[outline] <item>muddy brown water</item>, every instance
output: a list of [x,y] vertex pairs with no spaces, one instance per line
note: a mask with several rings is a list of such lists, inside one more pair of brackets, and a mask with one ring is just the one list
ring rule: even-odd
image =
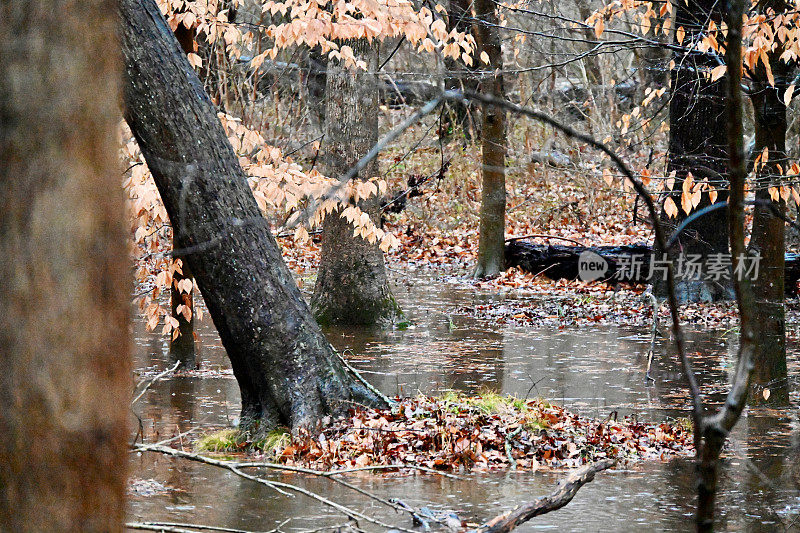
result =
[[[388,395],[437,394],[449,388],[470,393],[486,389],[521,397],[542,397],[588,416],[604,418],[615,412],[649,421],[688,416],[686,389],[668,339],[659,339],[653,374],[655,385],[645,386],[644,376],[649,338],[647,329],[600,326],[572,326],[560,329],[501,326],[453,313],[461,306],[515,298],[474,289],[456,280],[405,271],[396,277],[396,297],[413,322],[409,330],[381,332],[340,329],[327,330],[328,337],[369,380]],[[347,522],[342,515],[303,496],[288,497],[217,468],[153,454],[134,454],[129,472],[137,487],[129,499],[129,520],[197,523],[258,531],[301,531]],[[767,531],[800,530],[800,430],[797,385],[789,379],[791,405],[784,409],[750,409],[734,431],[721,476],[718,530]],[[519,531],[683,531],[691,529],[693,506],[693,466],[684,458],[665,463],[643,462],[624,470],[605,472],[583,488],[566,508],[528,521]],[[202,372],[193,377],[176,377],[155,383],[134,409],[141,417],[148,442],[194,428],[214,428],[237,423],[239,391],[209,317],[199,324],[198,354]],[[464,473],[459,481],[432,475],[348,475],[350,482],[386,498],[398,498],[413,506],[456,511],[461,518],[477,522],[550,492],[562,474],[547,472]],[[722,331],[688,331],[690,351],[705,354],[696,358],[697,368],[712,397],[719,399],[735,360],[735,336]],[[300,475],[268,474],[272,478],[297,484],[391,524],[411,528],[410,519],[327,480]],[[157,334],[146,333],[140,320],[135,326],[136,349],[135,368],[144,375],[166,368],[165,340]],[[797,342],[789,339],[790,377],[800,370]]]

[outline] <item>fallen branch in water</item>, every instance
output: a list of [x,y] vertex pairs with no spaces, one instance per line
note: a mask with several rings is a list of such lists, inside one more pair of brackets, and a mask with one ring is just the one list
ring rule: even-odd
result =
[[[126,529],[139,530],[155,531],[167,533],[197,533],[197,530],[204,531],[215,531],[229,533],[259,533],[254,531],[223,527],[186,523],[162,522],[129,522],[124,524]],[[270,531],[264,533],[275,533],[277,528]]]
[[651,336],[647,359],[647,366],[645,378],[645,384],[647,385],[652,381],[656,381],[651,376],[651,368],[655,350],[656,337],[658,333],[659,311],[660,305],[656,297],[652,292],[648,291],[646,294],[650,301],[652,308],[652,315]]
[[171,367],[158,374],[149,381],[139,393],[131,402],[131,406],[136,403],[153,384],[160,379],[170,373],[175,371],[178,367],[182,361],[178,361]]
[[568,475],[559,485],[557,489],[552,493],[536,500],[519,506],[513,510],[495,517],[477,529],[475,533],[507,533],[534,517],[559,509],[568,504],[583,485],[593,480],[595,473],[608,469],[617,463],[613,460],[602,460],[584,466]]
[[[290,496],[286,490],[302,494],[339,511],[343,514],[356,521],[360,519],[384,528],[397,530],[409,533],[416,533],[412,530],[390,525],[348,507],[337,503],[311,491],[298,486],[282,482],[269,480],[248,474],[239,469],[243,467],[254,467],[253,463],[239,463],[221,460],[164,446],[142,444],[134,446],[132,450],[142,452],[149,451],[186,459],[226,469],[241,477],[269,487],[284,495]],[[386,502],[381,498],[368,494],[361,489],[357,489],[360,493],[369,495],[382,503]],[[291,468],[294,471],[302,472],[307,469]],[[320,474],[309,469],[303,473]],[[352,485],[330,478],[351,488]],[[389,503],[389,507],[396,508],[400,506]],[[266,462],[258,466],[266,466]],[[284,470],[291,470],[288,468],[280,468]]]

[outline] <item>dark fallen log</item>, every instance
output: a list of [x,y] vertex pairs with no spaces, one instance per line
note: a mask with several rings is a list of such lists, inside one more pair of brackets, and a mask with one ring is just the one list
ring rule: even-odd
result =
[[593,480],[596,473],[614,466],[615,461],[607,459],[583,466],[570,474],[562,481],[554,492],[531,502],[525,503],[506,513],[497,516],[478,528],[475,533],[508,533],[520,525],[535,517],[561,508],[568,504],[583,485]]
[[[543,275],[552,280],[562,279],[592,281],[596,280],[612,283],[649,284],[652,277],[651,272],[652,249],[649,245],[640,244],[616,246],[595,246],[539,245],[516,239],[506,242],[505,252],[506,268],[517,267],[526,272]],[[785,277],[786,294],[797,295],[797,284],[800,279],[800,254],[787,253],[785,257]],[[655,275],[660,275],[663,264],[658,263],[653,266]],[[709,275],[707,267],[701,274]]]

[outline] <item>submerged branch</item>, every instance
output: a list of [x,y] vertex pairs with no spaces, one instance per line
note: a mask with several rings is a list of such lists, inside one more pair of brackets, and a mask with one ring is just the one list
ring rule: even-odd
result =
[[507,533],[534,517],[562,508],[572,500],[582,486],[592,481],[596,473],[607,469],[615,465],[616,461],[607,459],[586,465],[568,475],[559,485],[557,489],[550,494],[528,503],[523,504],[508,512],[495,517],[477,529],[475,533]]
[[[241,477],[269,487],[285,495],[289,495],[286,490],[302,494],[339,511],[353,520],[362,520],[387,529],[392,529],[410,533],[415,533],[411,530],[387,524],[346,506],[337,503],[311,491],[295,485],[277,481],[272,481],[248,474],[240,470],[242,466],[238,463],[220,460],[193,453],[162,446],[148,445],[137,445],[133,449],[140,452],[145,451],[155,452],[182,458],[226,469]],[[318,474],[314,470],[293,469],[291,470],[307,473]],[[244,466],[253,466],[253,464],[245,464]],[[353,487],[348,484],[344,483],[349,488]],[[365,491],[359,490],[363,494]]]
[[[158,521],[153,521],[149,522],[128,522],[124,525],[126,529],[154,531],[168,533],[197,533],[197,531],[213,531],[229,533],[259,533],[254,531],[233,528],[187,523],[166,522]],[[275,533],[278,529],[274,529],[264,533]]]
[[168,374],[177,370],[178,366],[180,365],[181,361],[177,361],[172,367],[167,369],[153,377],[142,389],[139,393],[131,402],[131,406],[137,402],[154,383],[160,379]]

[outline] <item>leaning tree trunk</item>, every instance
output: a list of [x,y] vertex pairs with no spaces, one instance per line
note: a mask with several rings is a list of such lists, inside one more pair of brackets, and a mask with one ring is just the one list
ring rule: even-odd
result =
[[126,485],[128,404],[130,400],[129,275],[115,130],[119,119],[114,3],[109,1],[55,2],[20,0],[0,4],[0,310],[0,529],[7,531],[121,531]]
[[[780,192],[782,170],[788,169],[786,149],[787,116],[786,107],[782,99],[787,87],[788,66],[778,58],[782,52],[780,47],[771,56],[771,64],[776,83],[774,87],[770,86],[763,72],[751,98],[754,111],[755,141],[754,154],[760,154],[767,149],[766,164],[756,164],[755,196],[757,203],[754,209],[749,253],[760,256],[758,276],[752,283],[757,305],[753,323],[760,339],[755,354],[755,367],[753,382],[759,391],[750,398],[755,403],[788,404],[787,371],[784,298],[785,290],[785,222],[780,215],[786,211],[786,203],[779,197],[777,201],[772,201],[769,189],[774,187]],[[762,394],[764,389],[770,389],[769,395]]]
[[[682,186],[689,172],[697,182],[705,178],[714,186],[718,194],[716,202],[724,202],[727,198],[727,162],[725,105],[724,101],[726,77],[713,82],[705,77],[704,70],[718,66],[714,57],[693,50],[687,55],[677,51],[674,58],[676,66],[672,73],[672,91],[670,105],[670,135],[667,171],[677,173],[671,197],[680,211],[677,218],[670,218],[662,212],[662,225],[671,230],[688,217],[681,205]],[[678,256],[698,255],[704,267],[712,254],[728,254],[727,207],[708,213],[687,226],[674,246],[667,253],[674,264],[678,264]],[[676,2],[675,26],[685,29],[684,45],[688,46],[705,31],[708,20],[714,20],[718,26],[722,23],[722,5],[713,0],[689,0],[688,5],[683,2]],[[711,280],[695,279],[691,276],[682,277],[680,272],[676,272],[676,292],[680,302],[716,301],[733,297],[732,284]],[[654,283],[656,293],[666,295],[666,280],[658,279]],[[703,192],[701,201],[694,211],[710,205],[710,195]]]
[[193,273],[229,357],[242,394],[242,429],[264,429],[282,424],[294,429],[315,424],[326,414],[340,412],[354,401],[373,405],[382,404],[381,398],[347,370],[322,334],[286,265],[250,190],[245,175],[219,121],[214,108],[153,0],[120,0],[122,47],[125,60],[124,92],[125,116],[145,157],[172,223],[175,245]]
[[[324,219],[322,232],[320,265],[311,306],[319,323],[324,325],[333,324],[366,325],[390,323],[401,314],[389,287],[383,253],[378,245],[354,234],[354,227],[348,220],[340,216],[341,211],[334,211]],[[349,41],[356,57],[367,62],[367,71],[357,68],[349,68],[337,60],[329,60],[327,75],[323,172],[328,176],[342,178],[378,141],[378,90],[375,72],[376,55],[374,47],[365,40]],[[379,197],[375,195],[357,204],[363,212],[367,213],[375,224],[379,224]],[[366,180],[378,175],[377,159],[373,159],[355,180]]]
[[[505,187],[506,126],[506,111],[498,106],[485,106],[482,109],[481,139],[482,143],[482,196],[480,214],[480,231],[477,264],[474,274],[476,278],[497,276],[504,269],[505,215],[506,192]],[[487,53],[490,63],[484,67],[484,72],[481,78],[481,92],[499,98],[504,98],[504,89],[502,71],[503,65],[501,43],[498,31],[498,22],[494,3],[490,0],[476,0],[478,58],[483,50]]]

